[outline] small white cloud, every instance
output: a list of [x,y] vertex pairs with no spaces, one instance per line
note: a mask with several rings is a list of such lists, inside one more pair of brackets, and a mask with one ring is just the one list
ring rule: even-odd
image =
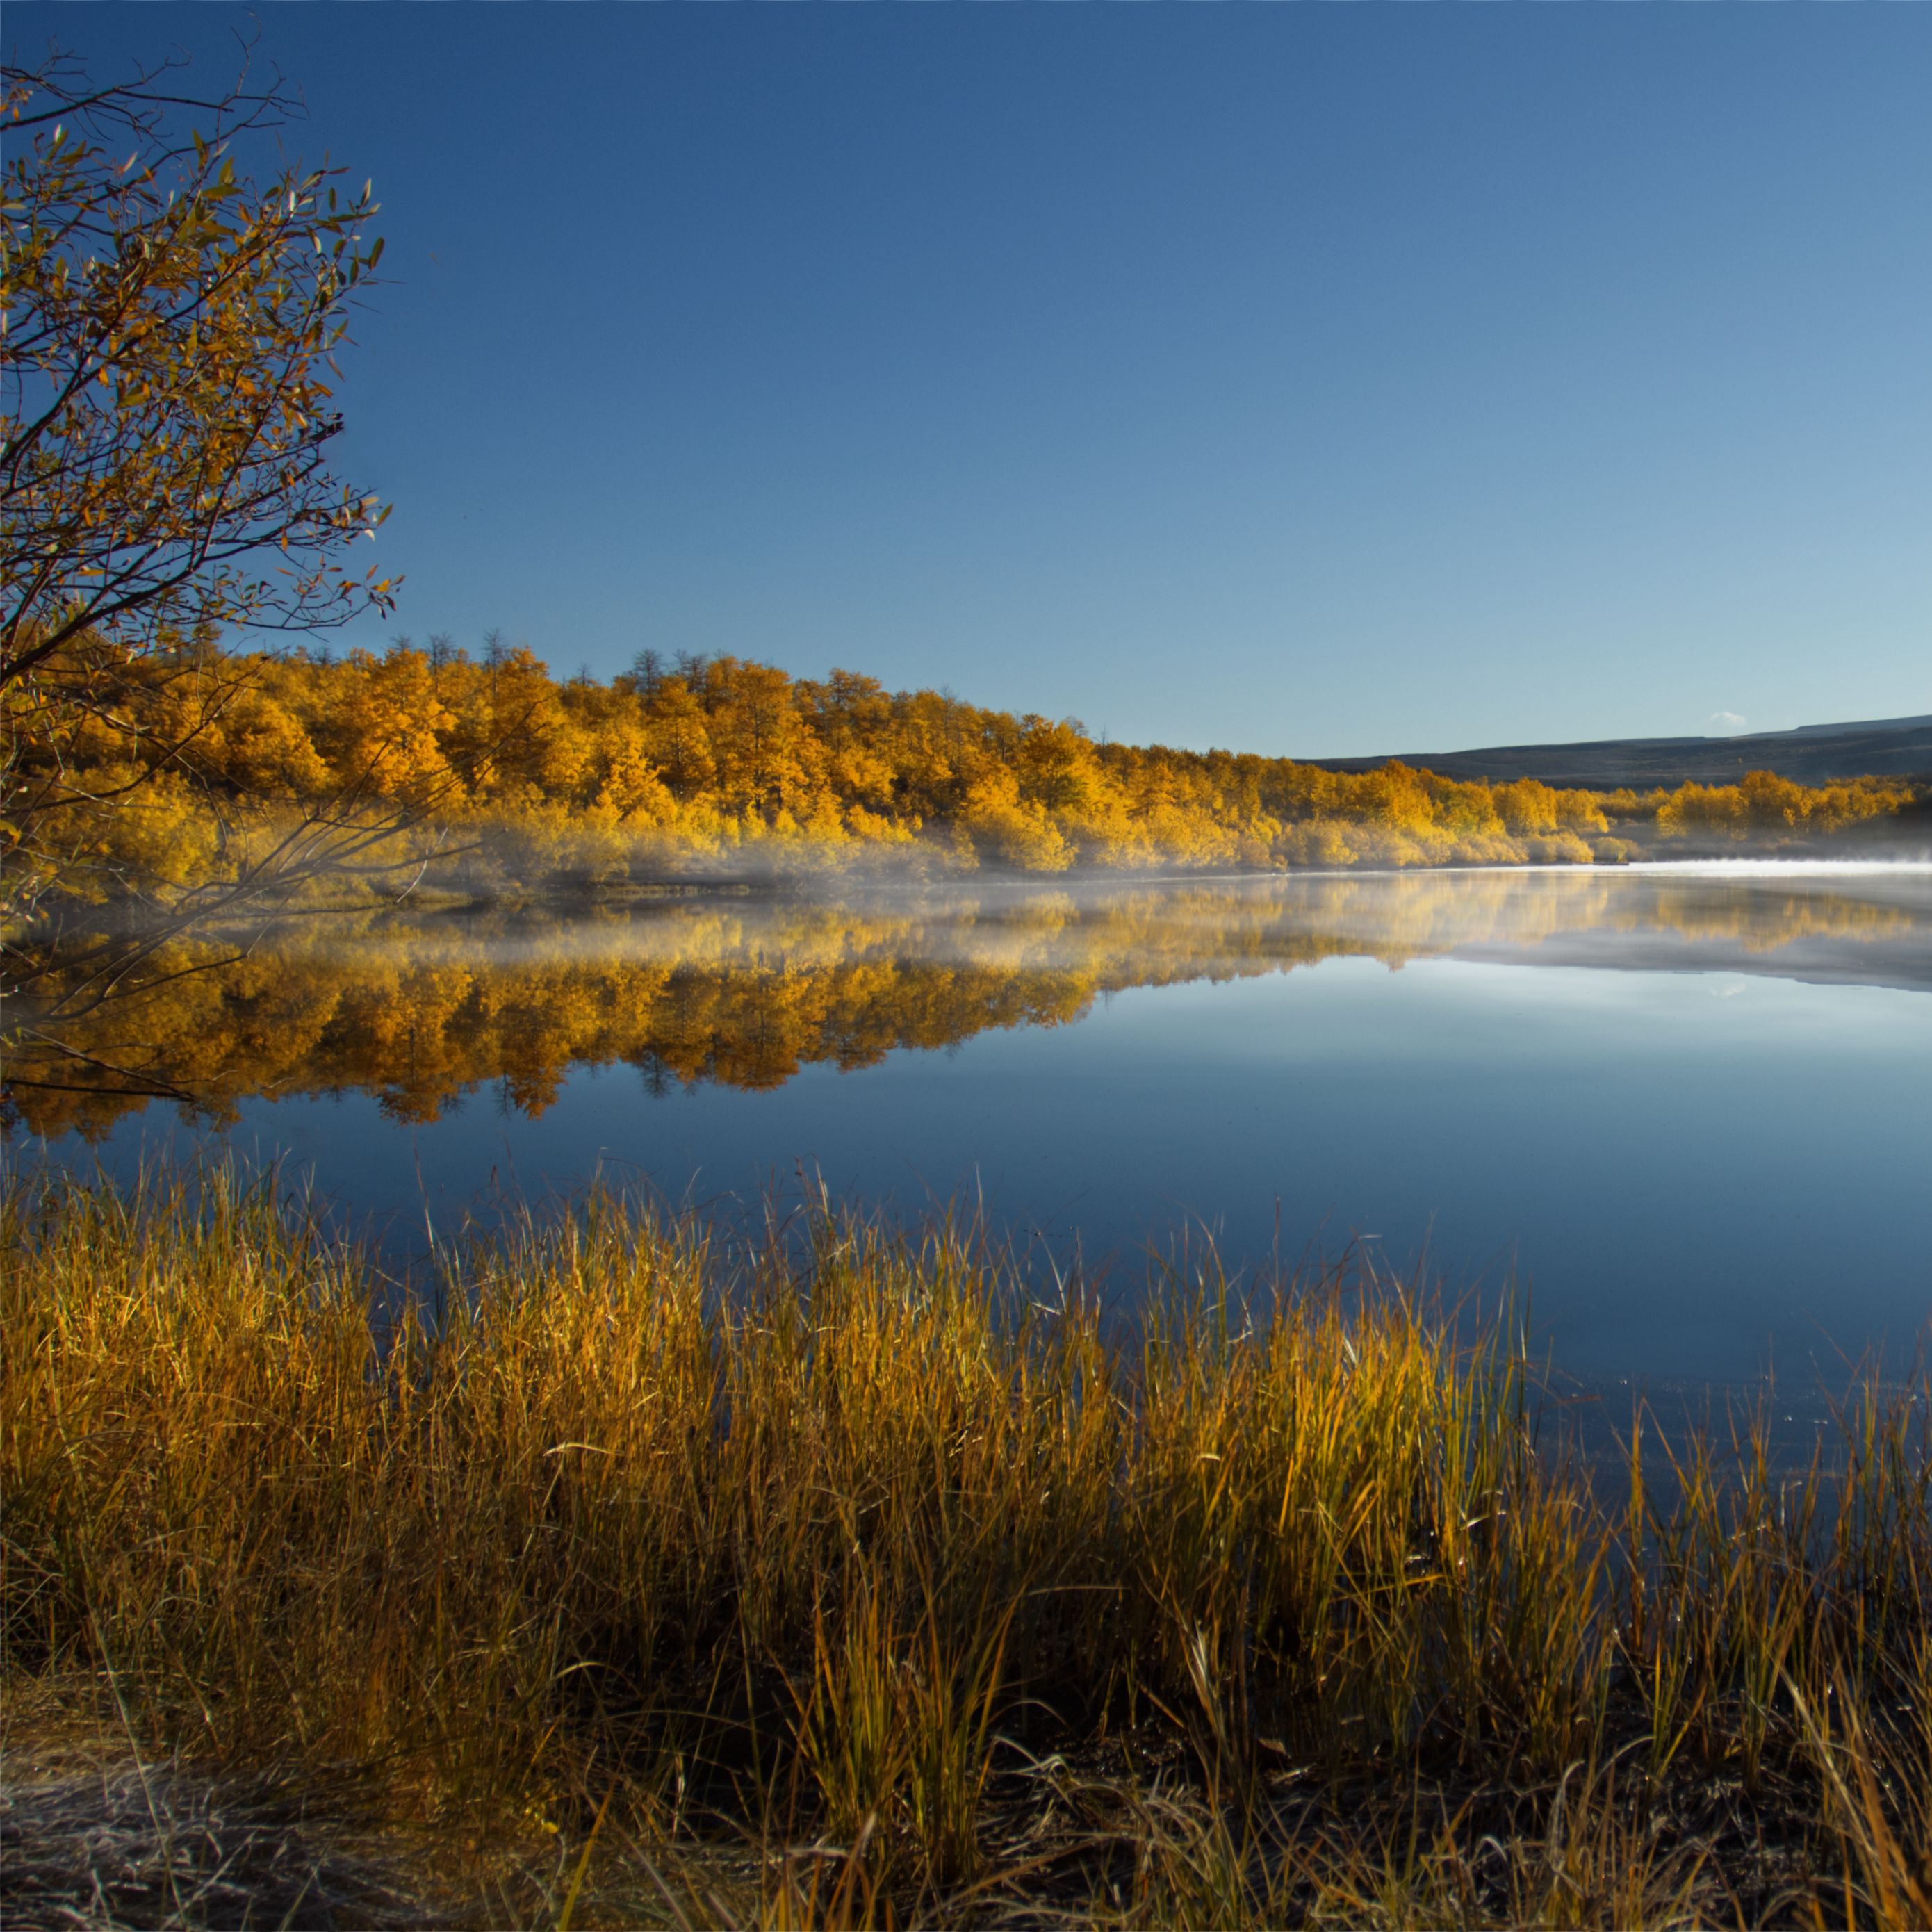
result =
[[1708,722],[1720,732],[1742,730],[1748,722],[1743,715],[1727,710],[1718,711],[1712,715]]

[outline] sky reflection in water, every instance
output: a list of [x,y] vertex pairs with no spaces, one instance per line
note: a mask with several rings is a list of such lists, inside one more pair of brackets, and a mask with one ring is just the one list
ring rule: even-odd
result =
[[[112,1168],[192,1136],[293,1160],[350,1210],[448,1225],[491,1184],[568,1190],[596,1169],[695,1200],[797,1187],[801,1168],[834,1190],[911,1214],[962,1191],[982,1195],[994,1217],[1137,1276],[1144,1246],[1207,1229],[1237,1264],[1365,1242],[1398,1272],[1426,1264],[1454,1292],[1527,1282],[1538,1328],[1564,1367],[1583,1376],[1744,1378],[1774,1358],[1786,1375],[1880,1341],[1909,1350],[1932,1306],[1932,868],[1442,874],[972,892],[840,908],[706,900],[568,925],[491,918],[302,932],[214,1009],[158,1019],[233,1106],[225,1129],[184,1129],[156,1107],[121,1120],[101,1144]],[[400,1077],[396,1015],[406,1011],[416,1084]],[[249,1052],[210,1046],[233,1016]]]

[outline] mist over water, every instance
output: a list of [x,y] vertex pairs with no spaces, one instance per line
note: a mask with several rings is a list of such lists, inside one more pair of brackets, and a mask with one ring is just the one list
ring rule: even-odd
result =
[[291,922],[239,962],[175,981],[88,1044],[196,1095],[198,1111],[103,1092],[29,1107],[14,1140],[124,1174],[162,1150],[219,1148],[306,1176],[340,1212],[396,1227],[448,1228],[492,1198],[570,1192],[593,1174],[725,1210],[817,1185],[910,1219],[964,1196],[1036,1253],[1103,1270],[1122,1293],[1181,1240],[1244,1270],[1358,1245],[1379,1269],[1483,1297],[1527,1289],[1535,1332],[1564,1370],[1586,1378],[1843,1380],[1843,1358],[1912,1350],[1932,1305],[1932,866],[1744,864],[936,887],[813,898],[710,894],[564,917],[508,909]]

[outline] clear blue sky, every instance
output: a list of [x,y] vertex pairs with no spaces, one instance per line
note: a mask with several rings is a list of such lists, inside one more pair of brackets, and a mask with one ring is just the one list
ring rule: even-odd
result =
[[[396,629],[524,638],[560,670],[615,671],[642,647],[739,652],[814,674],[836,664],[1086,722],[1118,737],[1316,754],[1719,728],[1932,712],[1932,9],[704,8],[318,4],[262,8],[260,52],[304,88],[312,116],[291,138],[376,180],[389,275],[348,368],[344,469],[395,502],[380,557],[408,577]],[[56,34],[106,71],[179,45],[211,80],[230,68],[238,8],[9,4],[3,33],[16,57]]]

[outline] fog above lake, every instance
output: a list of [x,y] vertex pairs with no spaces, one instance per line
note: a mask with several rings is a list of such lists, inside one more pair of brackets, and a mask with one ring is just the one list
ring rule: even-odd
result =
[[1595,868],[1521,868],[1128,880],[1107,877],[784,892],[694,892],[565,915],[541,907],[492,908],[323,926],[315,944],[346,958],[367,958],[373,946],[415,960],[456,945],[484,968],[604,958],[734,966],[755,973],[884,952],[934,964],[1132,974],[1137,947],[1150,984],[1189,968],[1205,976],[1302,964],[1311,940],[1328,956],[1484,958],[1524,964],[1582,963],[1636,970],[1740,970],[1906,986],[1932,985],[1932,862],[1805,863],[1738,860]]

